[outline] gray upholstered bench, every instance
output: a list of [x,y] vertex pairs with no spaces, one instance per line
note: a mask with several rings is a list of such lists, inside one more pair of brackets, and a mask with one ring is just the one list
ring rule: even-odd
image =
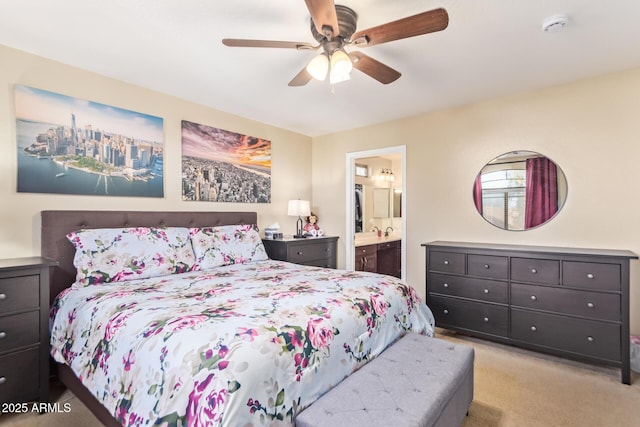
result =
[[299,414],[296,418],[296,427],[326,427],[347,426],[351,427],[394,426],[449,427],[461,425],[473,398],[473,372],[474,352],[472,348],[438,339],[411,333],[404,336],[375,359],[347,378]]

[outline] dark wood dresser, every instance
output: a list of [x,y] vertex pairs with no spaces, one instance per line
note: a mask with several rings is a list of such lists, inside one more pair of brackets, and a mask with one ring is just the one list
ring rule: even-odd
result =
[[322,237],[300,238],[266,239],[262,240],[268,255],[271,259],[285,261],[299,264],[331,268],[337,268],[337,243],[338,237]]
[[636,254],[625,250],[606,250],[437,241],[421,245],[426,248],[426,286],[427,304],[433,311],[437,326],[497,341],[592,363],[598,363],[620,367],[622,383],[630,384],[629,297],[629,260],[638,258]]
[[0,259],[0,403],[21,403],[33,401],[48,402],[49,396],[49,338],[48,325],[49,303],[49,269],[57,263],[40,257]]

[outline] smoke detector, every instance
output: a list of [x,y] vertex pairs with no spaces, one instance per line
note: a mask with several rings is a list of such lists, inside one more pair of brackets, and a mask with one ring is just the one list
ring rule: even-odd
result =
[[568,23],[568,19],[567,15],[563,14],[559,14],[557,15],[553,15],[546,18],[542,21],[542,30],[545,32],[556,32],[561,30]]

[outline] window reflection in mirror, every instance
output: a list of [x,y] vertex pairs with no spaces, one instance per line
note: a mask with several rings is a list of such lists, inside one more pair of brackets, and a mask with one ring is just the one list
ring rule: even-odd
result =
[[525,230],[537,227],[551,220],[563,208],[567,195],[567,184],[565,175],[555,163],[543,155],[530,151],[514,151],[497,157],[482,168],[475,181],[473,191],[473,197],[476,208],[485,220],[499,228],[507,230]]

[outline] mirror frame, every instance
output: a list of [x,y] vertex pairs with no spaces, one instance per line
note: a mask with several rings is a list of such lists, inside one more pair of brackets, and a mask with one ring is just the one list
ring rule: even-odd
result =
[[[472,190],[472,198],[476,210],[489,224],[506,231],[528,231],[539,227],[547,223],[557,216],[566,203],[568,192],[568,186],[566,176],[556,162],[544,155],[530,150],[516,150],[499,155],[483,166],[477,175]],[[498,201],[492,211],[504,211],[504,215],[500,220],[495,216],[488,216],[484,211],[486,196],[489,192],[495,193],[494,199]],[[495,185],[492,189],[490,184],[483,183],[482,176],[490,173],[497,173],[500,179],[493,182],[507,182],[502,186]],[[525,206],[527,193],[537,192],[536,187],[542,191],[537,194],[536,200],[541,200],[539,210],[529,204]],[[537,181],[539,185],[534,187],[526,187],[526,177],[538,170],[544,171]],[[556,181],[556,188],[545,185],[547,176]],[[499,168],[502,164],[512,164],[518,166]],[[516,171],[509,180],[507,171]],[[521,225],[509,225],[511,219]],[[531,169],[527,172],[527,164],[531,164]],[[510,209],[518,205],[521,209]],[[530,159],[547,159],[535,161]]]

